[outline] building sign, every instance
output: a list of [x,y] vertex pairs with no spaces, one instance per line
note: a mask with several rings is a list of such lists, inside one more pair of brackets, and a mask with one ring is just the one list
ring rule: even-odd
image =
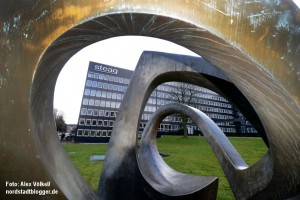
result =
[[114,74],[118,74],[118,70],[110,67],[108,67],[101,65],[95,65],[94,68],[95,71],[100,71],[106,73]]

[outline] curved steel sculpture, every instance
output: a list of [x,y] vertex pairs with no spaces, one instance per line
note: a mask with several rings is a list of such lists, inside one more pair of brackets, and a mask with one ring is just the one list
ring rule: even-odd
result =
[[[171,196],[177,196],[191,194],[198,190],[209,187],[216,179],[212,177],[199,177],[181,173],[176,171],[168,166],[161,157],[156,146],[156,135],[159,127],[164,118],[171,114],[180,113],[190,117],[195,122],[206,138],[212,149],[217,156],[219,161],[228,177],[228,181],[233,181],[234,177],[231,177],[232,171],[237,170],[244,170],[248,168],[248,166],[241,157],[218,126],[205,114],[199,110],[189,106],[175,103],[162,106],[153,114],[143,132],[139,151],[138,160],[139,168],[143,176],[151,186],[161,193],[170,195]],[[210,187],[206,193],[213,191]],[[255,180],[258,177],[249,177]],[[205,198],[210,200],[210,197]]]
[[[112,0],[99,1],[95,0],[80,1],[76,0],[14,1],[0,0],[0,106],[1,148],[0,161],[5,164],[0,166],[0,180],[9,182],[32,181],[51,181],[51,188],[59,189],[59,194],[48,198],[58,199],[65,197],[71,199],[135,199],[148,198],[152,195],[159,199],[165,197],[146,182],[139,170],[136,157],[136,131],[140,115],[151,90],[157,85],[167,80],[179,80],[184,81],[201,79],[196,70],[184,65],[170,66],[175,63],[170,59],[167,66],[156,66],[157,57],[149,58],[146,65],[144,57],[139,62],[140,70],[136,72],[130,87],[138,90],[129,90],[126,95],[126,99],[122,104],[118,122],[114,128],[103,171],[98,195],[94,193],[78,173],[67,156],[56,137],[52,114],[53,94],[56,79],[61,69],[70,57],[88,45],[101,40],[122,35],[141,35],[165,39],[186,47],[200,55],[224,74],[247,100],[255,112],[254,121],[262,125],[270,151],[255,165],[246,170],[233,170],[231,186],[236,198],[271,199],[282,199],[292,197],[300,193],[300,134],[300,49],[300,24],[299,9],[290,1],[241,1],[151,0],[126,0],[122,1]],[[205,83],[210,83],[224,94],[226,89],[222,88],[218,82],[212,83],[214,78],[205,76]],[[257,180],[253,183],[248,177],[256,176]],[[1,187],[1,198],[4,193],[5,187]],[[136,89],[137,81],[142,84]]]

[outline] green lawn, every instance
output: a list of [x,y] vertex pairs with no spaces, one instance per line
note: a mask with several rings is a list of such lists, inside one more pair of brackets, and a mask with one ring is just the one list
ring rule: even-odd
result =
[[[218,200],[232,200],[234,198],[223,172],[215,157],[204,137],[194,137],[184,138],[180,136],[165,136],[157,140],[158,151],[172,155],[164,158],[167,164],[178,171],[193,174],[207,176],[215,176],[219,177],[219,181]],[[90,155],[100,155],[105,153],[107,145],[99,144],[64,144],[64,146],[74,164],[88,183],[96,191],[103,163],[104,162],[100,161],[93,162],[89,161]],[[266,153],[267,149],[262,140],[255,138],[230,138],[230,140],[244,159],[248,165],[252,165]]]

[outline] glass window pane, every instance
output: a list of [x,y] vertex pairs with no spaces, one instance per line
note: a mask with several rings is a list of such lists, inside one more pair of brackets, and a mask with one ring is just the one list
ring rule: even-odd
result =
[[94,78],[97,79],[99,78],[99,74],[98,73],[94,73]]
[[89,95],[94,96],[96,95],[96,90],[91,90],[91,94]]
[[91,80],[87,80],[86,85],[87,86],[92,86],[92,81]]
[[84,94],[88,96],[89,94],[90,96],[90,89],[85,89],[85,90]]
[[85,128],[83,136],[88,137],[90,133],[90,130],[86,129]]
[[96,135],[96,130],[91,130],[90,133],[90,137],[95,137]]
[[96,97],[101,97],[101,91],[97,91],[96,93]]
[[95,100],[95,106],[100,106],[100,100]]
[[89,99],[88,98],[84,98],[83,101],[83,105],[88,105]]
[[103,86],[104,89],[108,89],[108,84],[106,83],[104,83]]
[[77,132],[77,136],[82,136],[83,134],[83,130],[82,129],[78,129]]
[[102,134],[101,130],[97,130],[96,135],[96,137],[101,137],[102,135]]
[[86,115],[87,111],[87,109],[86,108],[82,108],[81,111],[81,115]]
[[89,105],[92,106],[94,105],[94,99],[89,99]]
[[84,125],[85,123],[85,119],[84,118],[80,118],[79,121],[79,125]]
[[85,121],[85,125],[88,126],[92,125],[91,124],[91,119],[86,119]]
[[103,99],[100,103],[101,108],[102,107],[105,107],[105,101]]
[[93,109],[88,109],[87,115],[91,116],[93,112]]
[[94,109],[93,112],[93,116],[98,116],[99,112],[98,109]]

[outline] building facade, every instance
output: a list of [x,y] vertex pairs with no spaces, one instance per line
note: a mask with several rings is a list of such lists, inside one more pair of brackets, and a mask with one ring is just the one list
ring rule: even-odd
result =
[[[109,141],[116,116],[130,81],[133,71],[128,70],[93,62],[90,62],[87,74],[83,95],[77,126],[77,132],[74,142],[99,143],[106,143]],[[246,119],[225,99],[212,91],[201,87],[193,86],[193,94],[188,94],[185,98],[193,95],[193,106],[199,109],[208,115],[221,128],[224,133],[256,133],[256,131]],[[168,82],[158,86],[151,95],[147,103],[141,118],[138,133],[141,134],[147,122],[159,106],[177,101],[172,97],[179,88],[179,83],[175,82]],[[181,118],[175,114],[164,119],[160,126],[159,131],[163,133],[168,132],[174,132],[179,131],[182,127]],[[189,118],[188,125],[189,134],[194,134],[198,129]]]

